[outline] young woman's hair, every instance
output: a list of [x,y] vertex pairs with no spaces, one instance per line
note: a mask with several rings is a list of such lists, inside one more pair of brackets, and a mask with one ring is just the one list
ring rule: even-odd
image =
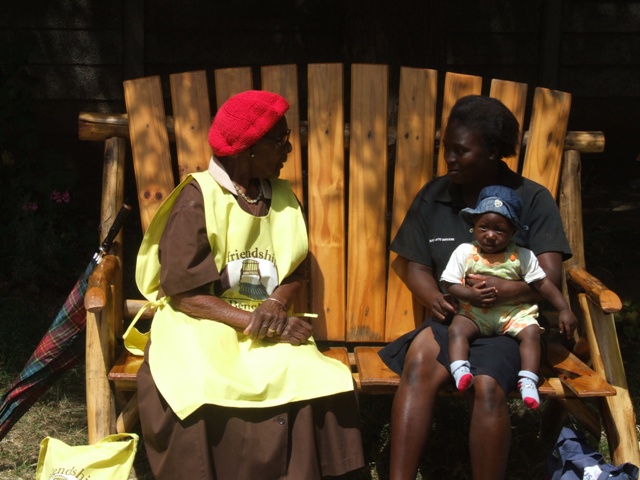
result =
[[507,107],[498,100],[487,96],[471,95],[460,98],[452,108],[448,121],[457,123],[482,136],[487,148],[496,148],[501,159],[514,155],[519,141],[519,124],[515,117]]

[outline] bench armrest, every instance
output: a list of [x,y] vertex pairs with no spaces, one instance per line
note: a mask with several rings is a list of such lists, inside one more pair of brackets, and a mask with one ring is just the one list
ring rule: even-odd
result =
[[600,307],[606,313],[614,313],[619,312],[622,308],[622,303],[618,295],[606,287],[602,282],[582,268],[577,266],[571,266],[567,272],[567,280],[571,286],[580,291],[584,291],[594,303]]
[[95,269],[89,278],[84,301],[85,308],[92,313],[100,312],[106,305],[108,296],[107,291],[111,285],[114,285],[119,267],[119,263],[117,257],[110,255],[106,255]]

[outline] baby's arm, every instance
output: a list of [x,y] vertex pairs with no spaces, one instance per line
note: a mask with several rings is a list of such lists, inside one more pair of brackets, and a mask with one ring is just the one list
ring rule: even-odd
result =
[[492,306],[496,299],[496,289],[493,287],[487,287],[485,282],[480,282],[474,285],[473,287],[464,285],[460,283],[453,283],[445,281],[441,281],[445,290],[459,300],[467,302],[475,306],[485,307],[487,308]]
[[538,281],[533,282],[533,285],[547,301],[549,301],[559,313],[559,327],[560,333],[565,333],[567,338],[571,338],[572,333],[575,331],[577,324],[577,319],[569,307],[559,289],[554,285],[552,281],[546,277]]
[[465,266],[471,244],[462,243],[454,251],[451,256],[448,263],[441,276],[441,283],[445,291],[454,296],[457,300],[461,300],[470,303],[475,306],[486,307],[492,306],[496,299],[497,295],[497,291],[495,287],[488,287],[485,280],[477,282],[472,286],[464,286],[464,280],[466,275]]
[[445,281],[441,282],[444,290],[455,298],[459,300],[465,300],[464,295],[465,291],[467,287],[459,283],[452,283]]

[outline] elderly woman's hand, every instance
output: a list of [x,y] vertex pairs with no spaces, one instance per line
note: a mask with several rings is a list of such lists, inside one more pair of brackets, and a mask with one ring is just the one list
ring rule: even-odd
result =
[[311,324],[307,319],[293,316],[288,318],[286,325],[280,337],[280,342],[289,343],[296,346],[306,342],[313,333]]
[[274,298],[270,297],[257,307],[251,314],[251,319],[244,331],[244,334],[248,335],[252,340],[268,338],[276,336],[280,336],[283,332],[287,323],[286,305],[282,302]]

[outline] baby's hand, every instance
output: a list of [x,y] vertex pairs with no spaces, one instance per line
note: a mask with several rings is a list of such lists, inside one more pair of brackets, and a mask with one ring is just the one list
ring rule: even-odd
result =
[[577,327],[578,322],[576,317],[570,309],[566,309],[559,312],[559,330],[561,334],[565,334],[567,339],[570,339]]
[[487,287],[485,282],[479,282],[474,285],[471,289],[473,294],[473,297],[470,303],[474,305],[487,308],[492,306],[495,302],[497,298],[497,289],[494,287]]

